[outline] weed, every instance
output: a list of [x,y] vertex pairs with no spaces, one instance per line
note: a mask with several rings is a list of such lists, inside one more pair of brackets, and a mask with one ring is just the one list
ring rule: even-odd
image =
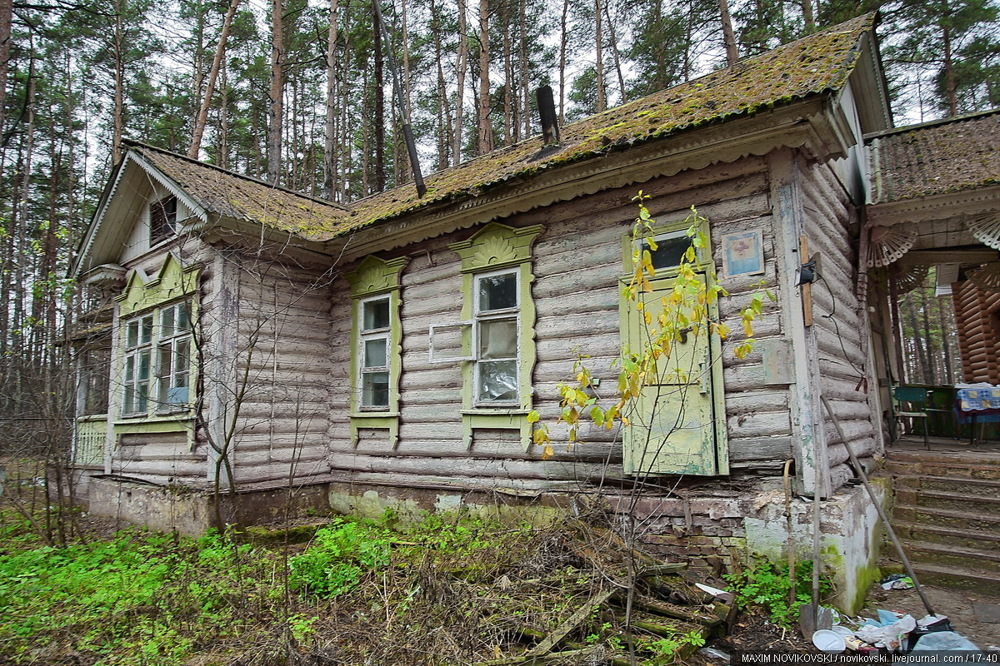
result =
[[390,546],[385,531],[379,528],[337,518],[329,525],[317,531],[312,546],[305,552],[289,560],[289,580],[292,588],[319,596],[334,597],[356,588],[365,572],[388,567]]
[[[739,605],[744,608],[760,607],[767,612],[773,622],[783,627],[789,628],[797,621],[800,606],[811,601],[812,579],[812,561],[800,561],[796,567],[796,578],[795,601],[790,604],[791,583],[788,564],[777,566],[765,561],[759,561],[737,573],[725,576],[737,598]],[[820,577],[820,593],[823,597],[832,590],[832,585],[827,577]]]

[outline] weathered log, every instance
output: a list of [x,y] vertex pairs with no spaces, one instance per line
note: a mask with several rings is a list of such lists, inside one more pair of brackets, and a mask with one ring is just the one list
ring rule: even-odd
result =
[[600,592],[590,597],[586,603],[565,620],[546,638],[528,652],[526,656],[540,656],[548,653],[570,633],[578,627],[591,614],[593,607],[603,605],[615,591],[608,589]]

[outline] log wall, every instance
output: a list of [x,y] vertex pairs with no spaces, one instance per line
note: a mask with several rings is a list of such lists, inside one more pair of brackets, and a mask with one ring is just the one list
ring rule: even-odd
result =
[[[809,177],[800,180],[805,227],[810,256],[818,253],[821,278],[811,286],[813,328],[819,371],[819,393],[828,400],[857,457],[868,457],[877,451],[874,404],[867,391],[875,389],[867,380],[874,376],[869,367],[868,340],[869,324],[862,305],[855,298],[857,279],[857,216],[847,194],[828,165],[814,164],[809,167]],[[850,458],[832,420],[823,407],[824,432],[833,489],[854,475],[845,464]]]
[[1000,312],[1000,294],[986,292],[979,289],[970,281],[963,281],[952,284],[953,304],[955,310],[964,381],[968,383],[984,382],[995,385],[1000,383],[1000,330],[997,312]]
[[[428,325],[460,321],[462,302],[460,261],[446,245],[470,236],[478,227],[420,243],[405,250],[410,259],[401,276],[403,347],[399,443],[394,450],[383,436],[362,437],[355,448],[350,441],[348,412],[350,348],[345,344],[334,344],[331,353],[330,464],[336,478],[357,482],[472,487],[537,488],[617,477],[621,475],[621,445],[618,431],[583,430],[582,442],[567,449],[563,427],[554,425],[558,412],[558,382],[571,380],[573,363],[581,353],[609,396],[617,384],[617,369],[609,367],[620,351],[619,281],[624,272],[623,243],[638,212],[632,199],[639,188],[651,195],[650,210],[660,223],[684,219],[693,205],[711,221],[716,263],[721,267],[720,239],[725,233],[760,228],[764,234],[765,274],[720,280],[732,295],[721,302],[720,313],[734,333],[722,346],[731,468],[737,470],[778,472],[792,445],[787,379],[775,379],[765,366],[785,347],[780,318],[771,304],[756,326],[755,338],[771,345],[768,353],[760,345],[747,358],[737,359],[731,350],[742,338],[739,313],[763,282],[767,288],[775,289],[776,275],[768,174],[764,160],[754,158],[593,195],[500,220],[510,226],[544,225],[544,230],[534,244],[532,268],[537,361],[533,372],[534,406],[551,425],[557,455],[545,462],[532,446],[526,452],[519,441],[506,432],[477,432],[470,452],[463,445],[461,416],[462,364],[430,364],[428,360]],[[345,282],[333,286],[333,340],[350,340],[350,301]]]

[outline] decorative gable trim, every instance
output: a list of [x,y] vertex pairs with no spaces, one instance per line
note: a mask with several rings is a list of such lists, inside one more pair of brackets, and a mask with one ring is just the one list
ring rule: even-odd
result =
[[170,300],[194,293],[198,288],[201,266],[196,264],[185,267],[181,261],[173,252],[168,252],[160,269],[154,277],[150,279],[139,269],[133,270],[127,280],[123,293],[116,297],[119,307],[119,317],[126,317]]

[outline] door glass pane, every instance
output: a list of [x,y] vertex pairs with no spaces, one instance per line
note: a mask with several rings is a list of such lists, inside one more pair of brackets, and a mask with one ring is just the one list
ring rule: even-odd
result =
[[387,340],[383,338],[379,339],[369,340],[364,341],[364,368],[387,367]]
[[366,331],[388,328],[390,324],[389,309],[389,298],[372,301],[367,301],[363,303],[363,330]]
[[480,322],[480,335],[479,358],[484,360],[495,359],[509,359],[516,358],[517,352],[517,326],[516,319],[504,319],[500,320],[490,320]]
[[366,407],[381,407],[388,406],[389,402],[389,372],[375,372],[373,373],[364,373],[362,383],[362,405]]
[[517,399],[517,361],[486,361],[478,364],[479,374],[478,397],[481,402],[513,401]]
[[517,282],[515,273],[506,273],[499,275],[479,277],[479,308],[480,312],[517,307]]
[[[650,250],[654,269],[659,269],[675,267],[679,265],[686,251],[691,245],[692,239],[685,234],[677,237],[658,239],[656,241],[657,247],[656,251]],[[649,250],[648,242],[644,240],[642,244],[644,250]]]

